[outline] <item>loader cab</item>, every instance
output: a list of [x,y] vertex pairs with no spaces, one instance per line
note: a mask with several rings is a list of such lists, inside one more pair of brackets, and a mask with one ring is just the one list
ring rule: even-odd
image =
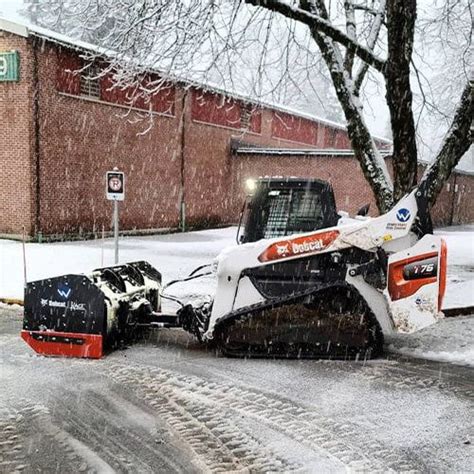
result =
[[255,242],[261,239],[277,237],[307,232],[337,225],[338,218],[332,186],[327,182],[315,179],[293,178],[261,178],[253,182],[253,189],[247,200],[242,213],[243,230],[238,232],[237,238],[239,243]]

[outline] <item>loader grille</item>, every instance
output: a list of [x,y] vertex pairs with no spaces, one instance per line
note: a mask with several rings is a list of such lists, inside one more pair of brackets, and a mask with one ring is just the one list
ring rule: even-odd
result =
[[290,196],[291,190],[286,192],[281,192],[279,195],[275,196],[270,195],[270,202],[267,223],[264,233],[264,238],[271,238],[286,235],[286,230],[289,216]]
[[284,190],[270,191],[268,195],[267,219],[264,231],[264,238],[270,238],[311,231],[318,227],[323,221],[321,200],[320,195],[305,189],[288,189]]

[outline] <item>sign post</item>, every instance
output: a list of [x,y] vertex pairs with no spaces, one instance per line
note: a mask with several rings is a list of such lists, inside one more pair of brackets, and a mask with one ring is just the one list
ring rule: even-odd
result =
[[119,225],[118,206],[118,202],[116,199],[114,202],[114,210],[113,214],[114,226],[114,263],[118,265],[119,257]]
[[125,178],[123,172],[118,171],[118,167],[113,169],[115,170],[106,172],[106,195],[108,200],[112,200],[114,204],[113,218],[114,232],[115,256],[114,260],[116,265],[118,264],[119,258],[119,219],[118,202],[124,200],[124,194]]

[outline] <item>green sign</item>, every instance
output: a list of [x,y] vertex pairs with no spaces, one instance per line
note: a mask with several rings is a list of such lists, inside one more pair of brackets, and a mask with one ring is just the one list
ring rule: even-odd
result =
[[17,51],[12,51],[10,52],[0,52],[0,82],[15,81],[19,81],[19,55]]

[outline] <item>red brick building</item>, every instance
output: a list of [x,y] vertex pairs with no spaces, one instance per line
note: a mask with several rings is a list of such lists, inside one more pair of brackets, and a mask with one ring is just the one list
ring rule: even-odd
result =
[[[353,212],[373,197],[350,150],[350,144],[343,126],[278,107],[254,105],[247,99],[182,83],[173,83],[150,97],[142,97],[113,86],[112,77],[108,75],[94,80],[91,72],[77,73],[84,66],[83,53],[93,47],[66,39],[52,32],[0,20],[0,141],[0,235],[19,236],[24,230],[30,237],[49,236],[84,235],[110,229],[111,203],[105,199],[105,171],[117,167],[126,173],[126,200],[121,205],[121,228],[130,231],[153,231],[179,227],[184,214],[187,226],[201,226],[235,222],[243,195],[243,183],[246,178],[267,175],[318,177],[332,182],[339,208]],[[437,206],[436,221],[441,222],[474,222],[472,198],[474,177],[459,175],[451,178],[451,190],[447,187]],[[6,52],[12,52],[18,75],[4,80]],[[381,149],[389,150],[391,142],[381,139],[376,142]],[[157,77],[151,73],[144,81]]]

